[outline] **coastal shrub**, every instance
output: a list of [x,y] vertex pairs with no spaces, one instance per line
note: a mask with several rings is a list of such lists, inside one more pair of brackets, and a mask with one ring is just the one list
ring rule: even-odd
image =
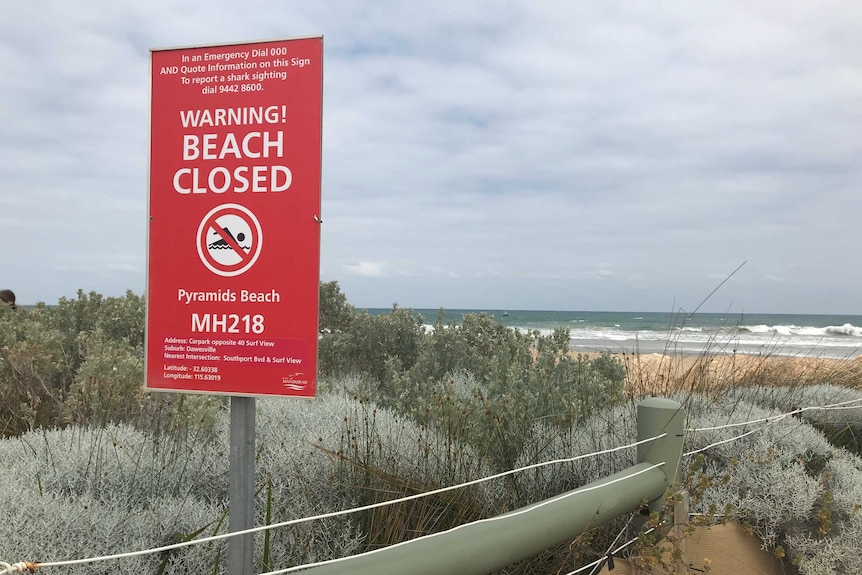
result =
[[0,313],[0,336],[3,340],[0,350],[0,420],[2,435],[11,435],[53,423],[58,420],[65,390],[70,385],[69,374],[72,368],[70,359],[64,349],[62,336],[57,330],[45,329],[37,314],[18,309],[13,313]]
[[321,282],[319,288],[319,302],[318,325],[321,333],[343,333],[349,329],[357,311],[348,301],[346,296],[341,290],[336,280],[328,282]]
[[348,303],[346,296],[340,289],[337,281],[320,282],[319,295],[319,303],[318,324],[320,335],[318,339],[318,373],[325,381],[328,376],[343,375],[347,371],[349,363],[345,358],[350,329],[357,314],[355,308]]
[[569,354],[570,332],[562,327],[547,335],[513,329],[485,313],[465,314],[459,322],[446,322],[442,308],[432,327],[426,330],[422,316],[394,305],[388,314],[355,313],[335,281],[321,285],[321,337],[319,341],[319,370],[322,390],[337,388],[332,381],[349,382],[346,390],[377,405],[410,417],[423,426],[441,426],[470,444],[498,470],[509,469],[519,457],[536,420],[566,428],[596,410],[615,404],[622,397],[625,369],[621,362],[609,354],[591,358]]
[[[437,420],[427,426],[363,399],[328,393],[311,402],[293,402],[282,400],[260,400],[258,414],[259,441],[258,482],[288,483],[292,495],[314,502],[337,501],[343,509],[393,499],[489,475],[491,471],[482,455],[462,440],[464,431],[459,425]],[[507,479],[499,479],[465,489],[351,515],[351,532],[362,534],[363,550],[370,550],[517,508],[551,495],[554,488],[569,489],[598,477],[598,473],[619,471],[619,465],[633,457],[634,450],[620,457],[614,454],[584,461],[586,472],[571,473],[571,465],[552,466],[542,473],[548,481],[545,492],[515,492]],[[577,544],[566,543],[548,550],[539,556],[498,571],[504,573],[556,572],[562,565],[573,569],[582,565],[585,550],[596,550],[607,545],[607,534],[620,525],[600,529],[597,536],[580,538]],[[596,450],[589,438],[598,439],[600,446],[615,440],[602,432],[611,426],[621,437],[634,430],[626,423],[633,417],[620,407],[608,416],[592,418],[586,435],[571,427],[565,442],[557,442],[558,451],[547,446],[535,455],[543,461],[553,455],[565,457]],[[470,393],[471,382],[463,381],[451,387],[451,396]],[[335,467],[328,470],[319,466],[319,455],[326,455]],[[530,481],[519,478],[534,471],[517,475],[521,488],[531,488]],[[279,475],[263,477],[262,469],[270,469]],[[299,449],[288,449],[290,440],[299,444]],[[303,421],[315,422],[306,427]]]
[[[8,512],[7,521],[0,523],[0,559],[42,561],[73,559],[145,549],[227,531],[229,437],[226,412],[221,412],[212,432],[172,437],[148,434],[127,425],[107,425],[98,429],[71,426],[61,430],[35,431],[0,441],[0,456],[14,472],[0,477],[0,506]],[[302,403],[302,409],[293,410],[278,400],[260,400],[257,470],[256,525],[271,523],[343,509],[343,501],[332,498],[339,462],[320,449],[319,433],[336,447],[347,401],[335,397]],[[271,567],[312,562],[357,553],[365,542],[350,517],[340,517],[272,531],[266,557]],[[227,544],[225,540],[158,554],[75,567],[75,573],[156,573],[160,567],[166,572],[225,573]],[[255,536],[257,566],[264,564],[264,534]]]
[[[213,432],[183,437],[152,436],[127,425],[110,424],[100,428],[69,427],[61,430],[27,432],[18,438],[0,440],[0,456],[15,472],[0,479],[0,505],[12,511],[10,520],[0,525],[0,560],[60,560],[142,549],[226,531],[228,442],[227,412],[221,412]],[[458,444],[393,413],[342,395],[328,394],[309,401],[266,399],[258,400],[256,476],[256,525],[264,525],[325,513],[420,492],[486,475],[489,471],[468,446]],[[255,536],[257,566],[261,569],[284,567],[344,556],[442,529],[494,513],[494,499],[481,486],[395,506],[277,529]],[[220,542],[186,548],[159,555],[94,564],[76,569],[78,573],[154,573],[162,561],[171,566],[169,572],[224,573],[226,545]]]
[[[142,549],[171,542],[172,534],[190,533],[207,524],[214,525],[221,513],[221,502],[211,496],[224,490],[220,482],[212,480],[227,471],[220,461],[218,444],[199,437],[192,443],[159,442],[127,425],[109,425],[103,428],[70,427],[53,431],[36,430],[13,439],[0,440],[0,457],[15,471],[0,478],[0,506],[10,514],[0,526],[0,556],[5,560],[54,561]],[[160,557],[148,556],[75,568],[77,573],[155,573]],[[191,564],[211,566],[213,549],[199,548],[176,554],[178,568]],[[188,572],[203,572],[207,569],[192,569]]]
[[[140,324],[138,339],[142,343],[143,308],[130,299],[127,312],[122,318],[119,312],[125,306],[115,298],[109,298],[107,305],[111,307],[111,313],[102,318],[100,311],[103,301],[100,295],[93,293],[86,295],[79,291],[77,300],[61,299],[57,306],[51,307],[41,304],[32,309],[6,310],[0,317],[0,418],[2,435],[11,435],[31,429],[61,425],[68,412],[64,406],[68,394],[75,381],[75,376],[84,359],[82,344],[88,334],[102,324],[114,335],[117,330],[125,330],[129,322]],[[136,353],[141,354],[142,344],[138,343]]]
[[[494,325],[482,339],[468,333],[461,345],[467,357],[473,356],[481,364],[474,370],[458,364],[451,376],[434,385],[430,377],[422,384],[413,383],[410,393],[402,393],[401,405],[408,403],[406,411],[418,413],[421,419],[423,409],[429,413],[429,406],[447,405],[441,398],[453,395],[452,409],[468,420],[462,424],[470,431],[470,442],[488,456],[498,470],[510,469],[518,461],[538,422],[558,430],[567,430],[590,414],[615,404],[621,398],[624,373],[618,361],[608,355],[593,359],[568,354],[569,333],[562,327],[546,337],[535,334],[519,334],[485,317],[466,329],[474,329],[476,325]],[[456,325],[445,330],[447,339],[460,331]],[[469,393],[452,394],[448,387],[469,389]],[[432,349],[433,341],[439,330],[435,329],[427,346]],[[487,354],[491,359],[482,364],[482,358]],[[423,381],[416,377],[412,382]]]
[[94,291],[85,294],[83,290],[78,290],[77,297],[73,299],[61,298],[56,306],[51,308],[49,325],[67,336],[67,349],[75,349],[75,339],[79,334],[101,329],[109,339],[123,341],[133,348],[142,348],[144,344],[145,299],[130,290],[122,297],[112,297],[106,298]]
[[319,342],[319,373],[324,376],[336,376],[354,373],[359,373],[380,384],[385,380],[387,372],[387,362],[397,361],[403,369],[409,369],[415,362],[418,356],[421,339],[424,334],[423,318],[408,309],[401,309],[396,304],[388,314],[372,315],[365,311],[354,316],[347,330],[324,335]]
[[61,427],[73,423],[99,426],[112,422],[129,422],[147,429],[177,430],[188,425],[211,425],[214,413],[222,402],[217,398],[187,398],[182,394],[143,394],[144,298],[131,292],[122,297],[104,298],[98,293],[79,290],[75,299],[61,298],[56,306],[39,304],[31,308],[0,308],[0,437],[17,435],[33,429]]
[[[842,448],[831,444],[821,432],[798,418],[787,417],[770,424],[757,423],[688,434],[686,449],[695,449],[713,444],[698,461],[708,482],[699,511],[710,515],[718,511],[724,516],[736,519],[761,538],[768,548],[782,551],[803,575],[860,574],[860,564],[853,550],[862,533],[862,517],[859,503],[862,499],[862,459]],[[718,399],[690,395],[686,398],[692,428],[703,428],[775,417],[785,410],[760,408],[732,394]],[[839,398],[824,396],[825,390],[818,390],[822,401],[833,403]],[[726,443],[716,444],[754,430],[752,434]],[[748,390],[750,396],[764,394],[767,390]]]
[[412,354],[391,355],[383,361],[383,377],[367,372],[357,372],[348,390],[381,406],[409,416],[422,425],[442,427],[471,445],[498,471],[511,469],[519,458],[536,422],[541,421],[565,429],[594,411],[615,404],[621,397],[625,373],[621,364],[610,355],[590,358],[568,354],[569,332],[562,327],[548,336],[514,330],[484,314],[466,314],[461,324],[443,325],[442,312],[430,333],[419,335],[418,353],[414,362]]
[[143,379],[143,359],[139,351],[130,347],[125,339],[112,338],[99,327],[92,331],[80,333],[78,344],[82,361],[75,373],[73,382],[67,392],[63,407],[63,422],[68,423],[105,425],[110,422],[135,421],[140,415],[144,404]]
[[786,386],[730,388],[723,396],[727,403],[739,400],[738,417],[746,417],[745,406],[753,406],[782,413],[794,412],[792,416],[810,424],[822,432],[832,444],[844,447],[857,454],[862,454],[862,394],[862,390],[834,385],[821,385],[801,386]]
[[485,313],[464,314],[460,323],[443,324],[443,310],[440,311],[433,328],[423,342],[421,356],[411,368],[410,378],[416,382],[439,381],[457,371],[467,371],[481,381],[506,383],[508,377],[528,368],[532,361],[531,349],[533,344],[533,335],[522,333],[507,326]]
[[[519,467],[543,461],[564,459],[584,454],[607,450],[634,443],[637,435],[636,402],[623,402],[611,407],[597,410],[577,425],[561,428],[541,420],[535,423],[521,457],[515,464]],[[530,494],[538,500],[546,499],[617,472],[634,464],[636,460],[636,448],[630,448],[551,467],[542,467],[517,476],[521,491]]]
[[[321,443],[320,448],[332,458],[336,465],[332,480],[342,506],[356,507],[425,492],[485,476],[489,473],[484,461],[474,453],[471,447],[432,428],[422,426],[409,419],[365,401],[353,398],[347,406],[337,443],[331,448]],[[372,549],[413,538],[418,535],[440,531],[493,514],[494,502],[483,485],[428,497],[364,512],[351,516],[357,526],[366,536],[366,549]]]

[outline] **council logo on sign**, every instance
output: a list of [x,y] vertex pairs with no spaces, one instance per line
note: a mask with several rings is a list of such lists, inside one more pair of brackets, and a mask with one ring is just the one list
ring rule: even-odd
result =
[[259,256],[262,244],[262,231],[259,221],[252,212],[243,206],[235,204],[223,204],[213,209],[205,215],[200,224],[197,234],[197,250],[202,263],[215,274],[226,277],[238,276],[252,267]]

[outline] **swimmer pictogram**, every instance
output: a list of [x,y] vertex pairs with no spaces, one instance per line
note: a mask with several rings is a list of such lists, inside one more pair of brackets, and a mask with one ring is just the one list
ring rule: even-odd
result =
[[262,244],[262,231],[259,221],[253,213],[243,206],[236,204],[223,204],[213,209],[202,218],[197,234],[197,251],[202,262],[211,272],[224,277],[231,277],[239,275],[251,268],[259,256]]

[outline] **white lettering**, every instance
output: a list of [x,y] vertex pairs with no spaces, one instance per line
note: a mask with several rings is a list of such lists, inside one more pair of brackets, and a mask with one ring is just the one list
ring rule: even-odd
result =
[[280,303],[280,293],[273,289],[269,292],[251,292],[247,290],[240,290],[240,302],[246,302],[273,303]]
[[[179,110],[181,122],[184,128],[216,127],[221,126],[267,124],[277,124],[285,122],[287,113],[285,104],[280,106],[227,108],[187,110]],[[175,67],[168,73],[176,73],[180,70]]]
[[226,157],[231,157],[236,159],[249,158],[256,158],[284,157],[284,137],[282,131],[274,132],[262,132],[254,131],[246,134],[239,140],[233,132],[226,134],[220,143],[218,134],[203,134],[201,138],[192,134],[184,134],[183,139],[183,160],[194,160],[200,158],[204,160],[222,160]]
[[281,165],[259,165],[255,166],[238,166],[231,171],[221,165],[208,170],[197,167],[191,168],[181,168],[175,172],[172,181],[174,189],[178,194],[203,194],[209,192],[220,194],[229,191],[240,193],[247,192],[251,186],[251,192],[271,192],[276,193],[286,191],[292,185],[292,172],[288,167]]

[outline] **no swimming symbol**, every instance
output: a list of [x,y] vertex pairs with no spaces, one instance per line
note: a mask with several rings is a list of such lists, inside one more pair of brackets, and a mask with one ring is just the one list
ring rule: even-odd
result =
[[243,206],[236,204],[223,204],[213,209],[205,215],[200,224],[197,234],[197,250],[202,263],[215,274],[226,277],[238,276],[252,267],[259,256],[262,244],[262,231],[259,221],[252,212]]

